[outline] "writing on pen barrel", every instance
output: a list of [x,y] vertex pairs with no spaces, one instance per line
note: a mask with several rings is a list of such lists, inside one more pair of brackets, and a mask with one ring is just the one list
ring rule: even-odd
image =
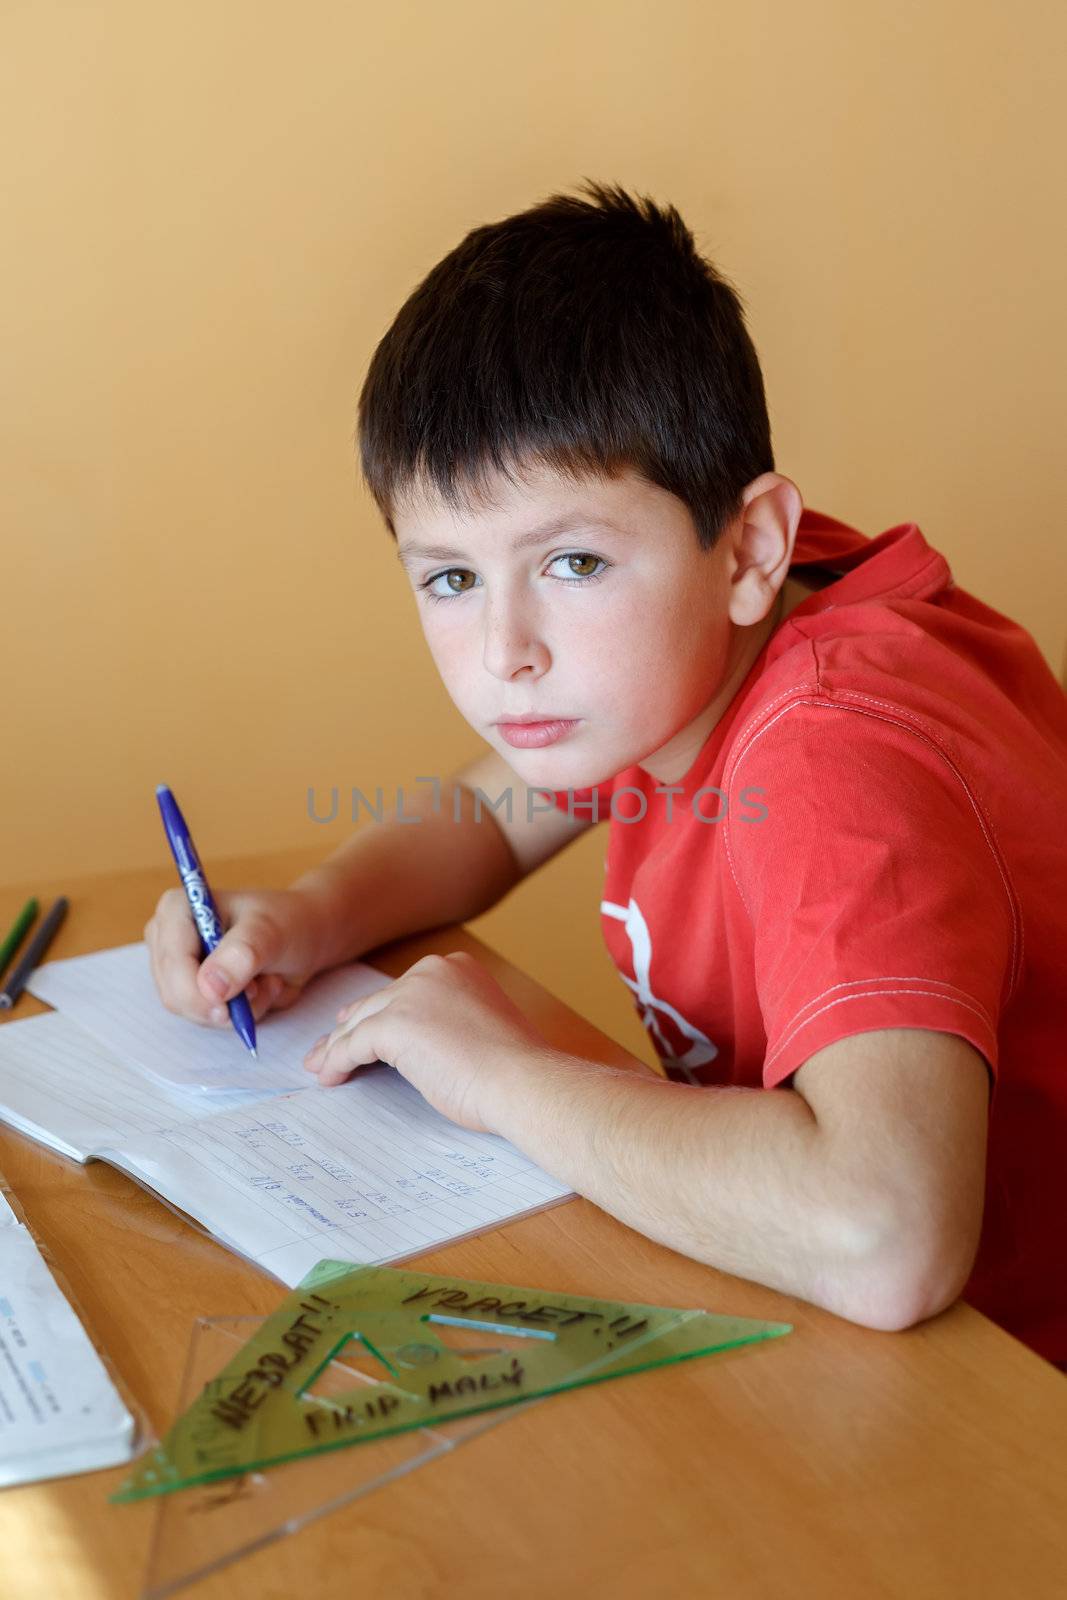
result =
[[12,1009],[54,937],[69,907],[68,898],[60,896],[52,905],[34,934],[20,960],[8,979],[0,996],[0,1009]]
[[[222,940],[225,931],[215,902],[183,815],[170,788],[161,784],[156,787],[156,796],[166,836],[195,922],[203,953],[210,954]],[[253,1058],[258,1059],[254,1017],[246,995],[242,992],[226,1002],[232,1025]]]

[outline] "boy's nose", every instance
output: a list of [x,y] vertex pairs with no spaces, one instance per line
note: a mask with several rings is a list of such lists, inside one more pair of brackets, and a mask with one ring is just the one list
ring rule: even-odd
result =
[[546,646],[537,633],[513,612],[506,616],[486,616],[483,652],[483,661],[487,670],[499,678],[510,679],[518,672],[528,668],[540,673],[549,665],[549,654]]

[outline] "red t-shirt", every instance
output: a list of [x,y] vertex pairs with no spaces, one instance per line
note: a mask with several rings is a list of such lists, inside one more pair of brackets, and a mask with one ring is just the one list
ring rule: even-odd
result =
[[[1051,1360],[1067,1359],[1067,699],[1028,632],[955,585],[948,564],[911,522],[871,539],[829,516],[803,511],[790,572],[827,568],[827,585],[807,597],[772,634],[688,772],[670,792],[636,765],[597,786],[600,818],[611,815],[602,916],[604,938],[668,1075],[692,1083],[781,1087],[812,1054],[840,1037],[886,1027],[931,1028],[964,1036],[987,1060],[992,1077],[985,1211],[980,1246],[964,1298]],[[573,792],[576,805],[594,797],[587,789]]]

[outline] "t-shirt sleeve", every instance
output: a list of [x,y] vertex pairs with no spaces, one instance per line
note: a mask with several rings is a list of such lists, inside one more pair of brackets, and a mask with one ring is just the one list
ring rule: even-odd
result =
[[997,1028],[1002,1007],[1015,977],[1018,910],[991,831],[972,786],[936,741],[876,715],[841,707],[798,703],[757,733],[738,759],[731,782],[762,786],[764,815],[754,822],[731,821],[726,836],[731,871],[753,925],[757,997],[768,1039],[762,1077],[765,1087],[778,1086],[817,1051],[842,1037],[882,1028],[921,1028],[956,1033],[970,1041],[997,1075]]

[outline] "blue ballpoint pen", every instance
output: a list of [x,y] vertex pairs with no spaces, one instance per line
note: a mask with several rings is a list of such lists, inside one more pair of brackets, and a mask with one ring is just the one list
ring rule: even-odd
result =
[[[166,785],[157,785],[156,795],[169,844],[191,909],[205,956],[214,950],[220,942],[225,931],[186,824],[174,796]],[[253,1057],[257,1058],[255,1025],[252,1010],[243,992],[226,1002],[232,1024]]]

